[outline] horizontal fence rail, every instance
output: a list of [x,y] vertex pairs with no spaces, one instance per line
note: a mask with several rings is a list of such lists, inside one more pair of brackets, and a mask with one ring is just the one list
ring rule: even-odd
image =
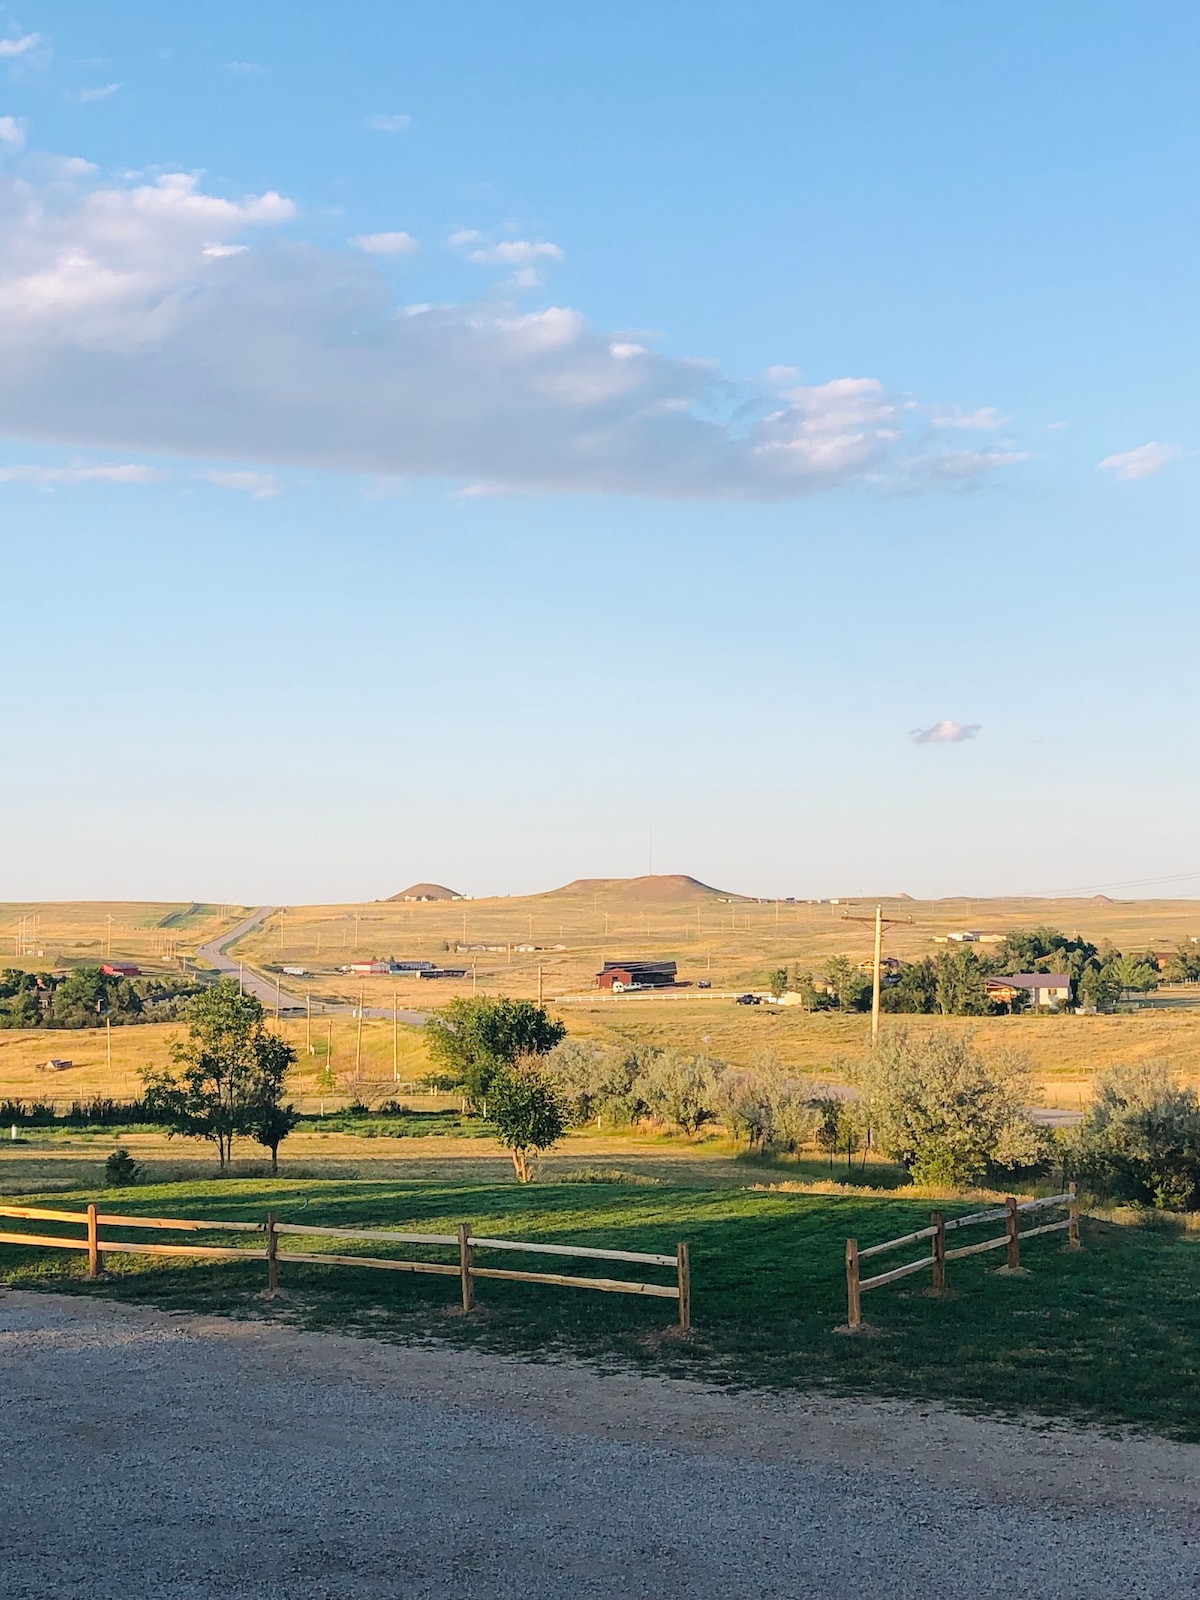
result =
[[[930,1226],[860,1250],[857,1239],[846,1240],[847,1314],[846,1331],[862,1329],[861,1293],[929,1270],[934,1292],[946,1290],[946,1262],[1002,1248],[1006,1249],[1006,1270],[1020,1272],[1020,1243],[1051,1232],[1067,1231],[1069,1248],[1080,1249],[1079,1209],[1075,1183],[1062,1193],[1022,1203],[1013,1196],[1007,1197],[1004,1205],[946,1220],[941,1212],[932,1212]],[[930,1239],[930,1252],[902,1265],[865,1278],[861,1276],[861,1264],[865,1259]],[[978,1243],[947,1249],[946,1235],[964,1228],[1003,1220],[1005,1233]],[[1068,1215],[1060,1220],[1021,1230],[1020,1219],[1031,1212],[1065,1205]]]
[[[384,1271],[458,1277],[464,1313],[474,1309],[477,1280],[511,1281],[676,1300],[681,1330],[692,1326],[689,1246],[679,1242],[674,1253],[625,1251],[500,1239],[475,1235],[470,1224],[460,1224],[455,1233],[425,1233],[293,1223],[269,1213],[262,1222],[145,1217],[99,1211],[94,1203],[82,1211],[0,1205],[0,1218],[64,1223],[84,1226],[84,1238],[16,1231],[0,1232],[0,1243],[88,1252],[90,1278],[102,1276],[105,1254],[141,1254],[267,1261],[268,1293],[278,1291],[280,1263],[379,1269]],[[676,1282],[669,1284],[624,1279],[598,1278],[478,1266],[474,1260],[477,1250],[511,1251],[571,1258],[610,1261],[674,1269]],[[456,1263],[391,1259],[378,1256],[280,1249],[280,1236],[323,1237],[361,1242],[451,1248],[459,1255]],[[160,1243],[101,1237],[101,1227],[198,1233],[227,1231],[265,1236],[262,1249],[247,1245]]]

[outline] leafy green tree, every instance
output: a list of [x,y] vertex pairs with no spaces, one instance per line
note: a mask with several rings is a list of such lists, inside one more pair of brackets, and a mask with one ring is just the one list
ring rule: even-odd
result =
[[672,1049],[656,1052],[646,1061],[638,1078],[638,1089],[650,1111],[675,1125],[688,1134],[692,1134],[715,1117],[715,1093],[725,1065],[703,1055],[691,1056],[681,1051]]
[[426,1032],[430,1056],[458,1084],[462,1084],[473,1103],[480,1104],[489,1096],[491,1078],[500,1070],[513,1067],[524,1058],[545,1056],[566,1037],[566,1027],[530,1001],[481,996],[455,998],[428,1019]]
[[767,985],[769,993],[777,1000],[787,993],[789,986],[789,976],[787,967],[781,967],[768,972]]
[[986,990],[987,967],[974,952],[967,948],[962,948],[940,954],[936,962],[936,998],[938,1011],[944,1015],[989,1015],[996,1009]]
[[[142,1072],[146,1112],[167,1126],[168,1134],[200,1138],[216,1143],[220,1170],[227,1169],[236,1136],[258,1137],[280,1104],[286,1072],[296,1059],[292,1047],[265,1028],[263,1008],[254,996],[242,993],[234,980],[222,980],[188,1002],[188,1038],[175,1041],[171,1051],[177,1070],[150,1067]],[[279,1123],[277,1118],[271,1124],[272,1137]],[[260,1140],[270,1148],[270,1138]]]
[[881,993],[881,1010],[893,1013],[935,1013],[938,1009],[938,968],[932,957],[925,957],[916,961],[903,964],[896,983],[885,986]]
[[1093,1099],[1075,1139],[1076,1168],[1095,1187],[1115,1198],[1161,1208],[1200,1209],[1200,1100],[1193,1089],[1182,1086],[1169,1066],[1162,1062],[1109,1068],[1097,1077]]
[[1190,983],[1200,981],[1200,945],[1189,942],[1180,945],[1172,955],[1164,973],[1166,980],[1173,983]]
[[830,961],[826,975],[829,988],[835,993],[838,1008],[843,1011],[865,1011],[871,1008],[873,983],[870,977],[860,971],[844,956],[837,956]]
[[818,989],[811,970],[797,973],[796,990],[800,995],[802,1008],[810,1012],[827,1009],[831,1006],[830,994],[822,990]]
[[1046,1142],[1025,1109],[1033,1095],[1031,1069],[1024,1057],[1008,1056],[989,1062],[967,1040],[940,1033],[920,1039],[900,1030],[885,1035],[858,1071],[862,1107],[886,1152],[908,1169],[915,1183],[963,1187],[979,1181],[993,1167],[1014,1165],[1014,1154],[1024,1150],[1042,1155]]
[[532,1179],[532,1156],[551,1148],[562,1138],[567,1126],[566,1111],[553,1084],[527,1060],[519,1065],[498,1067],[491,1075],[487,1089],[488,1117],[495,1127],[500,1143],[509,1149],[518,1181],[525,1184]]

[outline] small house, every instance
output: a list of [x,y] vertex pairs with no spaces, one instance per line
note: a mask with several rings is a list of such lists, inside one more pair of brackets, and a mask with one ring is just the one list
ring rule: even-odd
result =
[[1069,1003],[1071,998],[1071,980],[1069,974],[1019,973],[986,980],[986,989],[990,998],[1011,1005],[1019,994],[1027,995],[1030,1007],[1056,1009]]
[[103,975],[112,977],[131,978],[140,976],[140,967],[129,963],[115,962],[107,962],[102,965],[101,971]]

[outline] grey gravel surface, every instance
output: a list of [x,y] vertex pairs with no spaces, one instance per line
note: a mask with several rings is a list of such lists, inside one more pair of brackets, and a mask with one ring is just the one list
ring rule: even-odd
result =
[[1131,1599],[1193,1596],[1200,1585],[1200,1452],[1185,1446],[1042,1433],[909,1408],[842,1401],[805,1406],[763,1397],[708,1396],[696,1387],[441,1351],[422,1351],[45,1295],[0,1293],[0,1594],[7,1600],[384,1600],[695,1597],[699,1600],[902,1600]]

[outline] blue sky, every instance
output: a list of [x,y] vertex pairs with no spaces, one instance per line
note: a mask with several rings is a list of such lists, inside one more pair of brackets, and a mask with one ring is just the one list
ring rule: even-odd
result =
[[526,892],[584,874],[682,871],[757,894],[1039,893],[1190,873],[1197,788],[1197,107],[1200,13],[1186,3],[605,5],[72,4],[0,6],[0,505],[9,726],[4,748],[5,899],[131,896],[285,901],[376,897],[427,876],[474,894]]

